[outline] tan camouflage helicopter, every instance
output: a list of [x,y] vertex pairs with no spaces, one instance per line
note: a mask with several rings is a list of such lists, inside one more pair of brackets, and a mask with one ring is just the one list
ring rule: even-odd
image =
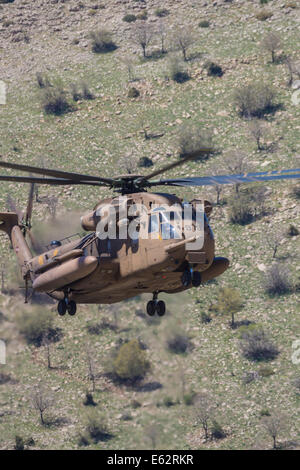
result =
[[[156,313],[160,316],[164,315],[166,309],[164,301],[158,299],[158,294],[162,292],[173,294],[198,286],[221,275],[229,266],[228,259],[214,256],[215,250],[215,240],[208,219],[213,207],[208,201],[194,200],[189,203],[191,210],[184,221],[192,230],[190,235],[183,231],[182,222],[178,223],[171,209],[175,205],[183,213],[185,202],[174,194],[146,192],[149,188],[166,186],[183,187],[234,184],[300,178],[300,169],[218,176],[188,177],[169,179],[153,179],[163,173],[209,152],[211,149],[201,149],[185,155],[183,158],[145,176],[130,175],[108,178],[68,172],[0,161],[0,167],[27,172],[43,176],[0,176],[0,181],[23,182],[31,184],[27,209],[24,216],[11,211],[0,213],[0,229],[8,234],[12,247],[15,251],[25,284],[25,303],[27,300],[28,290],[31,285],[34,291],[46,293],[58,302],[57,307],[59,315],[75,315],[77,304],[110,304],[134,297],[142,293],[152,293],[154,298],[147,303],[147,313],[152,316]],[[46,252],[33,256],[25,237],[27,232],[32,240],[31,219],[35,184],[54,185],[84,185],[101,186],[119,192],[118,196],[100,201],[91,213],[81,218],[82,228],[89,233],[81,239],[70,241],[54,240]],[[112,219],[110,208],[114,208],[114,220],[116,227],[116,236],[103,238],[98,236],[97,228],[99,224],[106,228],[111,225]],[[199,203],[203,209],[202,243],[196,249],[191,242],[197,242],[196,217]],[[136,228],[134,236],[119,237],[122,227],[127,227],[130,220],[134,222]],[[129,210],[123,215],[123,204],[128,208],[139,205],[144,208],[143,218],[138,210],[131,216]],[[142,230],[152,236],[141,237]]]

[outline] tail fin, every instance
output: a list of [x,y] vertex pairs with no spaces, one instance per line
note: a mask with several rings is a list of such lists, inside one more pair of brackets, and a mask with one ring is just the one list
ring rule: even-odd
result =
[[27,262],[32,258],[32,254],[29,248],[21,230],[19,226],[18,217],[16,213],[7,212],[5,213],[0,213],[0,230],[5,232],[9,237],[11,241],[13,248],[15,252],[24,277],[28,274],[28,269],[26,266]]

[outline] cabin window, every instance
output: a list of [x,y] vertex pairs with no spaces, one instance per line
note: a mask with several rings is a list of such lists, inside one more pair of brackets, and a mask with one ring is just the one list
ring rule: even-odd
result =
[[150,233],[154,233],[159,231],[159,223],[158,214],[151,214],[149,220],[149,225],[148,232]]

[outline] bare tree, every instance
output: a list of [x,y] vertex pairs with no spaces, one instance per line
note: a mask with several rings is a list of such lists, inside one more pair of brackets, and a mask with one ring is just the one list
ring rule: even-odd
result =
[[290,56],[287,56],[284,62],[287,68],[289,76],[288,81],[288,86],[291,87],[293,83],[294,79],[294,75],[295,76],[298,78],[300,78],[300,64],[294,62]]
[[[235,151],[233,151],[224,156],[224,160],[223,162],[226,168],[233,174],[243,174],[249,171],[250,167],[247,161],[248,157],[248,155],[241,152]],[[236,193],[238,193],[240,184],[238,182],[235,186]]]
[[176,32],[174,34],[173,38],[173,42],[175,49],[180,50],[182,53],[184,61],[188,60],[187,54],[188,50],[190,47],[195,41],[194,35],[192,33],[190,28],[188,27],[178,27],[180,28],[176,28]]
[[44,425],[45,423],[44,414],[46,410],[52,407],[54,403],[54,399],[50,394],[45,391],[43,387],[40,386],[34,390],[32,397],[32,402],[33,408],[39,412],[40,416],[41,424]]
[[264,136],[265,130],[265,125],[260,121],[256,119],[249,121],[249,132],[250,136],[254,139],[257,145],[257,149],[259,150],[263,150],[263,148],[261,144],[261,141]]
[[133,59],[129,56],[126,56],[122,58],[122,61],[125,66],[127,70],[128,76],[128,81],[130,82],[134,80],[134,63]]
[[96,357],[95,356],[89,346],[86,351],[86,355],[88,370],[88,378],[92,383],[92,391],[95,392],[96,386],[96,368],[94,358]]
[[279,247],[281,243],[284,238],[284,234],[280,227],[271,227],[265,235],[267,235],[268,236],[264,236],[264,240],[266,240],[267,245],[272,249],[273,253],[272,255],[273,259],[276,258],[277,252]]
[[267,51],[271,53],[272,59],[272,63],[275,63],[276,59],[275,53],[281,46],[281,41],[279,35],[273,32],[270,32],[263,38],[261,46]]
[[157,31],[156,31],[160,41],[160,45],[161,53],[164,54],[167,52],[165,44],[166,44],[167,34],[167,29],[165,23],[162,21],[161,20],[158,24]]
[[209,422],[212,418],[214,413],[214,405],[212,400],[210,396],[204,393],[200,393],[196,398],[195,402],[196,410],[196,420],[197,424],[201,425],[203,429],[205,437],[205,440],[207,440],[209,436],[208,432],[209,426]]
[[270,416],[264,417],[261,422],[262,425],[272,439],[273,441],[273,449],[277,449],[278,442],[277,444],[278,437],[280,433],[285,431],[287,426],[286,417],[282,414],[278,412],[279,413],[274,413]]
[[120,171],[124,172],[127,174],[132,174],[136,171],[138,164],[138,158],[131,153],[128,153],[119,158],[119,165]]
[[137,25],[133,28],[133,38],[136,43],[142,48],[143,53],[143,57],[146,58],[147,56],[147,49],[151,42],[153,38],[154,34],[153,28],[146,22],[143,21],[141,24]]

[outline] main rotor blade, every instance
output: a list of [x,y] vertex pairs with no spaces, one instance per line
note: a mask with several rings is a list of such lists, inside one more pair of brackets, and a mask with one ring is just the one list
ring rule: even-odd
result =
[[300,178],[300,169],[288,169],[290,170],[271,171],[242,174],[224,175],[211,176],[183,178],[164,180],[149,182],[150,186],[157,186],[161,185],[170,186],[205,186],[214,185],[237,184],[256,182]]
[[19,176],[14,176],[0,175],[0,181],[4,181],[22,183],[32,183],[52,185],[86,185],[99,186],[103,186],[103,184],[99,182],[93,181],[79,181],[64,179],[55,178],[51,178]]
[[185,155],[185,157],[170,164],[143,177],[141,180],[148,180],[174,168],[182,165],[186,163],[187,161],[194,160],[204,154],[210,153],[214,150],[211,148],[205,148],[203,149],[199,149],[193,152],[191,152]]
[[0,167],[18,170],[38,174],[58,178],[60,178],[77,181],[95,181],[110,185],[114,183],[114,180],[110,178],[104,178],[96,176],[82,174],[52,169],[49,169],[20,164],[7,162],[3,161],[0,161]]

